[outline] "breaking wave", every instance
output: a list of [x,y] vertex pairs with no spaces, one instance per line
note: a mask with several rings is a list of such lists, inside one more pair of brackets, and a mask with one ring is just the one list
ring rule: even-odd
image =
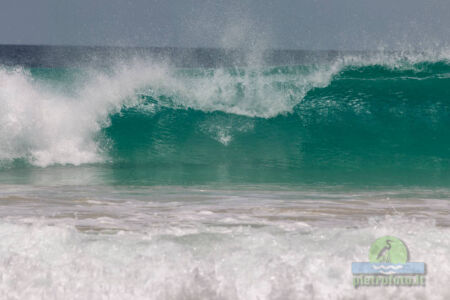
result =
[[13,69],[4,67],[0,69],[0,159],[3,167],[13,167],[18,164],[35,166],[132,163],[149,164],[157,163],[170,164],[231,165],[302,169],[315,168],[382,168],[388,165],[401,169],[429,169],[439,173],[445,172],[449,164],[450,143],[448,137],[450,126],[450,64],[446,57],[412,56],[397,54],[380,54],[369,56],[343,56],[328,62],[304,65],[216,68],[175,68],[167,64],[136,60],[120,63],[106,70],[72,69]]

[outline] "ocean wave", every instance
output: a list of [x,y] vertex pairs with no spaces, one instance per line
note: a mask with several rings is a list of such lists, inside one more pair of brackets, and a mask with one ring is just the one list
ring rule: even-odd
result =
[[[66,72],[81,72],[80,76],[69,79],[54,75],[51,80],[44,75],[61,70],[17,69],[0,68],[0,160],[4,166],[18,160],[41,167],[57,164],[77,165],[122,160],[127,156],[142,153],[135,159],[153,160],[179,153],[185,145],[182,140],[187,137],[210,149],[191,148],[193,157],[212,151],[219,145],[230,148],[233,143],[256,143],[252,149],[256,149],[260,138],[271,141],[276,148],[269,151],[285,152],[303,142],[334,141],[333,129],[345,126],[350,138],[356,134],[373,134],[378,138],[389,141],[397,137],[410,138],[414,129],[425,137],[432,137],[431,144],[443,142],[445,146],[432,155],[437,162],[448,154],[442,134],[448,130],[449,100],[447,87],[450,73],[450,65],[444,54],[428,57],[386,54],[371,57],[345,56],[328,63],[299,66],[202,69],[178,69],[166,64],[139,61],[119,63],[110,70],[66,70]],[[274,156],[277,164],[292,164],[289,158]],[[402,143],[400,138],[400,147],[406,147],[411,140]],[[404,131],[395,132],[396,126]],[[361,133],[354,126],[360,127]]]

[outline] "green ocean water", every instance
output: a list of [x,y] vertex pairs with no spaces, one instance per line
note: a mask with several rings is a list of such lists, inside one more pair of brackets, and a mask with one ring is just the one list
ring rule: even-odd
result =
[[[437,61],[354,62],[282,66],[209,68],[163,68],[153,65],[112,68],[100,71],[72,68],[34,68],[17,71],[3,69],[1,74],[26,95],[23,105],[37,105],[32,109],[20,106],[21,97],[6,104],[1,111],[0,120],[4,126],[1,135],[2,181],[25,180],[49,172],[89,173],[99,181],[116,184],[280,184],[427,185],[449,186],[450,180],[450,62],[442,59]],[[45,124],[53,105],[63,105],[53,112],[61,120],[56,123]],[[21,110],[27,110],[25,124],[17,116],[15,128],[10,121]],[[53,146],[67,138],[69,142],[60,148]],[[36,153],[45,153],[47,159],[42,163]],[[55,126],[64,127],[63,132],[55,132]],[[84,144],[94,145],[85,149]],[[89,155],[97,157],[83,159]]]

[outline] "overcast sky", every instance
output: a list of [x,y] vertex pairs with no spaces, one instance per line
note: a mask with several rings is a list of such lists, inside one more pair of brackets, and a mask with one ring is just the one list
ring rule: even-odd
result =
[[448,44],[450,37],[450,0],[280,0],[276,1],[260,0],[215,0],[11,0],[0,0],[0,44],[110,45],[129,46],[229,47],[251,47],[255,45],[273,48],[308,49],[356,49],[426,47],[437,44]]

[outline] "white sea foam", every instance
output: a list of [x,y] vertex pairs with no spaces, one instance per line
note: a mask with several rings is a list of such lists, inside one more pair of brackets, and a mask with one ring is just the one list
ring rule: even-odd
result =
[[35,80],[28,71],[21,69],[12,70],[0,69],[0,160],[10,160],[18,158],[25,158],[34,165],[43,167],[54,164],[78,164],[98,162],[103,160],[98,142],[96,142],[100,129],[108,123],[110,114],[119,111],[122,106],[135,104],[137,99],[134,95],[136,88],[146,84],[149,79],[159,75],[160,69],[154,67],[145,73],[139,72],[132,72],[128,69],[124,68],[113,75],[108,75],[100,73],[91,73],[86,82],[81,82],[78,89],[72,94],[65,94],[57,90],[53,90],[41,82]]
[[[450,295],[447,287],[450,274],[450,227],[439,226],[433,217],[449,221],[438,208],[449,200],[419,200],[427,194],[420,192],[406,203],[403,192],[390,194],[392,199],[381,199],[390,193],[328,193],[273,191],[218,191],[175,188],[118,189],[103,187],[56,187],[52,188],[18,187],[3,187],[1,195],[0,250],[0,298],[5,299],[292,299],[448,299]],[[379,236],[392,235],[402,239],[408,247],[411,261],[427,263],[426,287],[362,287],[355,289],[352,284],[351,263],[368,261],[370,246]],[[390,202],[401,213],[388,216],[386,201]],[[429,209],[420,211],[414,208],[418,205]]]

